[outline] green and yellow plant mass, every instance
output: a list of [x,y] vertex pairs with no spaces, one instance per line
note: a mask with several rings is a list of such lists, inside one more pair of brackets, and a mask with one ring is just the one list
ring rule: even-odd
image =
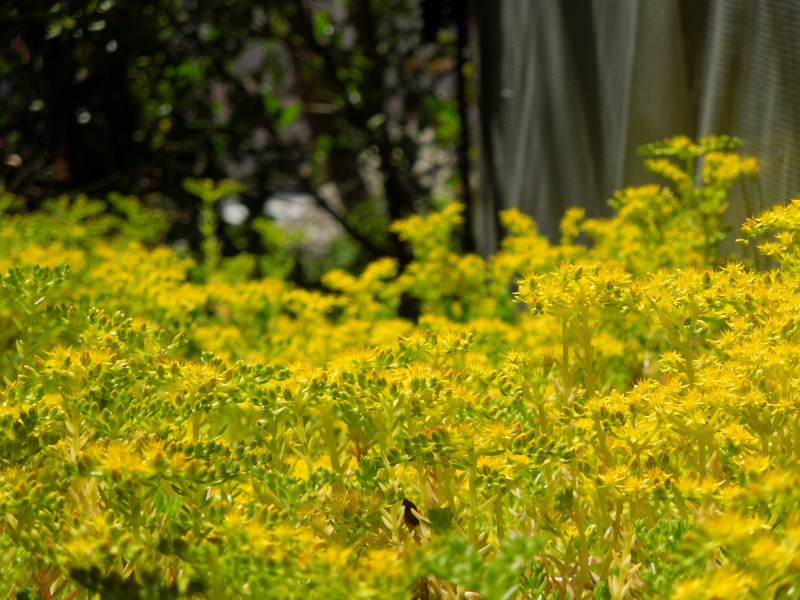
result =
[[[201,198],[205,222],[201,258],[159,243],[166,218],[133,197],[53,199],[32,213],[12,194],[0,193],[0,574],[0,597],[70,600],[104,598],[441,598],[745,599],[800,598],[800,198],[746,221],[741,235],[776,264],[768,271],[719,256],[727,194],[741,177],[756,175],[757,167],[732,137],[674,138],[645,148],[648,164],[666,183],[624,190],[614,196],[612,219],[587,219],[575,210],[564,218],[562,243],[550,245],[529,218],[512,210],[501,215],[509,236],[489,260],[457,251],[460,205],[395,223],[392,229],[414,249],[410,266],[381,258],[356,275],[337,270],[324,275],[324,290],[301,289],[276,273],[254,277],[246,259],[223,257],[212,226],[216,201],[237,186],[232,182],[188,181],[185,188]],[[398,316],[404,295],[419,302],[416,322]]]

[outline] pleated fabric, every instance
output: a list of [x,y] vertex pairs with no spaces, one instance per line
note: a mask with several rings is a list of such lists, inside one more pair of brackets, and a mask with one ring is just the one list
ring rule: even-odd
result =
[[636,150],[642,145],[681,133],[693,137],[715,134],[735,135],[745,140],[745,151],[759,158],[762,171],[758,181],[741,184],[733,191],[728,218],[734,239],[744,218],[773,204],[787,201],[800,194],[800,7],[797,0],[504,0],[475,3],[480,45],[481,197],[474,209],[479,246],[486,255],[495,251],[501,234],[496,211],[516,207],[535,218],[543,232],[555,242],[559,237],[558,224],[568,206],[583,206],[589,216],[609,215],[607,201],[616,189],[659,180],[645,171]]

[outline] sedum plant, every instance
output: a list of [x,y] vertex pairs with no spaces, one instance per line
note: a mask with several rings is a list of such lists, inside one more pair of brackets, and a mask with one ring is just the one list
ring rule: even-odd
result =
[[761,254],[778,262],[784,271],[797,272],[800,268],[800,255],[798,251],[798,236],[800,232],[800,196],[785,205],[777,205],[765,211],[760,215],[748,218],[742,226],[743,237],[737,241],[745,246],[760,237],[767,237],[758,244],[758,249]]
[[568,212],[562,226],[565,244],[573,242],[581,232],[585,234],[594,242],[594,254],[620,263],[633,273],[642,274],[662,268],[700,267],[718,265],[720,245],[728,233],[724,220],[729,191],[742,177],[757,177],[758,167],[755,159],[737,152],[742,146],[741,140],[726,136],[710,136],[694,142],[683,135],[641,147],[640,152],[645,158],[645,168],[669,181],[669,186],[651,185],[630,188],[617,192],[609,202],[616,215],[610,219],[585,219],[581,209],[573,209]]
[[[799,291],[792,218],[796,207],[777,208],[745,223],[743,237],[772,236],[761,247],[781,267],[761,272],[710,256],[723,229],[716,217],[685,227],[702,210],[721,212],[729,184],[755,169],[727,138],[690,142],[679,138],[649,148],[656,171],[673,175],[674,188],[638,188],[614,196],[618,214],[605,222],[567,215],[562,245],[550,246],[530,219],[512,210],[502,216],[509,233],[495,257],[461,256],[454,241],[462,209],[456,205],[393,225],[415,252],[408,267],[379,259],[357,275],[334,270],[322,279],[326,289],[304,290],[285,280],[281,257],[259,278],[206,244],[201,264],[175,249],[153,243],[164,218],[132,198],[57,200],[28,215],[15,197],[0,193],[2,272],[0,295],[0,552],[3,558],[0,596],[15,598],[84,599],[107,598],[790,598],[797,595],[800,425],[795,392],[800,375]],[[211,210],[223,184],[193,182]],[[398,315],[409,296],[420,304],[414,322]],[[582,232],[596,241],[590,249],[573,243]]]

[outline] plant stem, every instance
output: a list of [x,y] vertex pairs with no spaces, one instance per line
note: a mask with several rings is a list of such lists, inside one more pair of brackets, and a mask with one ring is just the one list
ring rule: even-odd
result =
[[560,368],[561,372],[562,386],[562,401],[565,405],[568,400],[572,388],[572,384],[569,367],[569,337],[570,333],[569,324],[569,316],[565,314],[562,318],[562,355]]

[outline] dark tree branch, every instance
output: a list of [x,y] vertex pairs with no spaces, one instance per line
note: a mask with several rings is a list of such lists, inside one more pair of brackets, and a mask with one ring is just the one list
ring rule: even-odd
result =
[[382,249],[378,247],[370,240],[359,232],[353,227],[341,216],[315,191],[309,188],[306,192],[310,194],[314,199],[316,204],[327,213],[333,217],[345,231],[349,235],[359,243],[369,252],[375,257],[385,256],[389,255],[386,249]]

